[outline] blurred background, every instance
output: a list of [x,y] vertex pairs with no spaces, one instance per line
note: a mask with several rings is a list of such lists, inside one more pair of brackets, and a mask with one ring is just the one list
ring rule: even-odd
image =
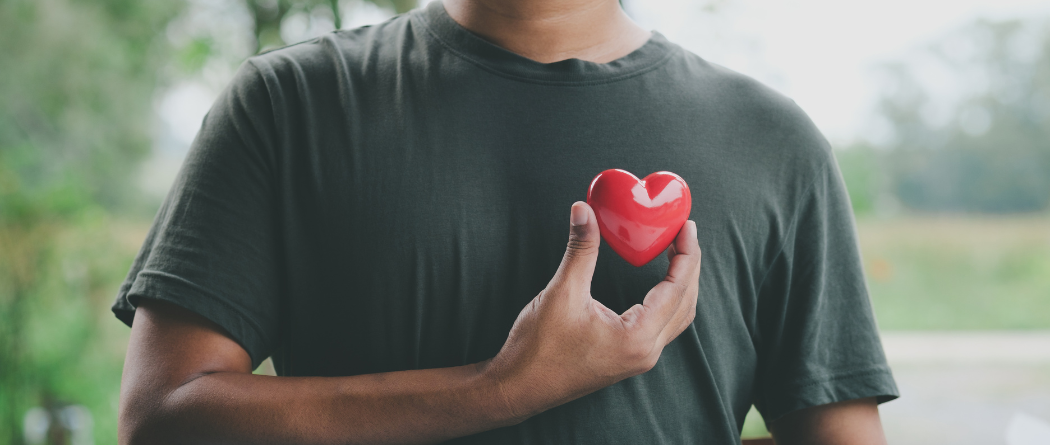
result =
[[[889,0],[862,2],[823,0],[623,0],[631,17],[705,58],[754,77],[793,98],[807,111],[832,143],[852,198],[874,308],[903,397],[880,408],[888,437],[893,444],[1048,444],[1050,435],[1050,3],[1032,0]],[[376,23],[419,5],[413,0],[0,0],[0,444],[115,444],[120,377],[129,330],[111,315],[109,306],[211,102],[246,56],[332,31]],[[752,411],[744,435],[766,435],[761,418]]]

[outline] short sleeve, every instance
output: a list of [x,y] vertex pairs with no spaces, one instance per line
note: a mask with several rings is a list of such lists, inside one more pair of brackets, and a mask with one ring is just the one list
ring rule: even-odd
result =
[[173,186],[161,207],[125,281],[120,288],[112,310],[119,319],[131,326],[139,299],[152,298],[167,301],[197,313],[221,326],[248,352],[255,367],[268,357],[276,339],[281,291],[277,195],[274,178],[273,129],[273,111],[265,82],[249,60],[241,66],[231,83],[217,99],[208,113]]
[[767,422],[773,422],[789,412],[813,406],[875,396],[880,403],[894,399],[899,395],[881,344],[864,277],[854,222],[848,196],[833,154],[829,153],[823,167],[818,169],[809,186],[799,197],[794,219],[784,238],[781,250],[767,271],[759,291],[757,348],[758,364],[755,405]]

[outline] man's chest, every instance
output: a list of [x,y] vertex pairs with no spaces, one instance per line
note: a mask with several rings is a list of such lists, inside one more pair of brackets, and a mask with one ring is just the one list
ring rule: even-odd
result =
[[[331,117],[331,123],[293,132],[283,182],[288,259],[288,327],[303,347],[333,348],[340,360],[314,364],[315,368],[373,372],[424,366],[449,366],[489,357],[497,352],[519,311],[549,282],[563,254],[568,235],[568,216],[571,203],[585,199],[591,179],[606,168],[622,168],[640,176],[665,169],[681,175],[693,189],[692,216],[699,226],[705,265],[701,302],[710,298],[718,313],[707,315],[740,319],[740,302],[754,278],[756,252],[770,245],[760,229],[771,225],[752,219],[761,203],[739,193],[755,180],[733,174],[742,168],[709,129],[667,124],[669,118],[618,110],[603,113],[594,97],[508,98],[497,100],[475,98],[473,105],[435,101],[395,110],[379,106],[370,117],[359,110]],[[667,261],[663,255],[643,267],[633,267],[603,245],[592,285],[593,297],[619,313],[642,301],[649,289],[665,277]],[[303,354],[312,357],[332,357],[328,354]]]

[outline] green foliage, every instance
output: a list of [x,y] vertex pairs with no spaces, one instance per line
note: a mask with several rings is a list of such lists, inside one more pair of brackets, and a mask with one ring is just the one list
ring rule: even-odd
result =
[[836,150],[835,155],[849,194],[854,213],[858,215],[867,215],[875,213],[885,200],[889,199],[886,195],[887,179],[884,173],[886,169],[883,163],[883,153],[867,144],[858,144],[842,150]]
[[167,56],[162,45],[157,44],[156,31],[178,12],[179,3],[161,0],[137,1],[6,0],[0,3],[0,131],[0,148],[4,161],[15,163],[8,170],[26,190],[48,189],[60,184],[82,188],[92,201],[114,209],[134,198],[128,186],[128,173],[149,150],[151,142],[152,112],[151,97],[156,83],[156,72]]
[[[1000,22],[979,21],[953,34],[947,35],[921,52],[916,61],[890,65],[884,70],[890,82],[880,105],[880,113],[890,125],[894,138],[887,148],[884,161],[892,178],[891,189],[904,205],[915,210],[932,211],[1007,213],[1040,211],[1050,208],[1050,24],[1018,21]],[[938,110],[947,100],[936,97],[937,84],[921,80],[923,73],[946,76],[969,92],[956,100],[948,110]]]
[[[99,317],[129,261],[129,253],[110,244],[107,226],[108,213],[128,208],[135,202],[130,173],[151,147],[152,97],[159,67],[165,62],[166,52],[156,35],[178,13],[182,3],[163,0],[0,0],[0,261],[0,433],[0,443],[21,443],[21,419],[27,409],[49,399],[88,405],[96,413],[112,413],[109,403],[119,389],[120,357],[101,349],[114,342],[99,325]],[[99,444],[116,442],[112,416],[103,416],[96,431]]]
[[38,212],[32,226],[0,226],[0,239],[4,246],[4,296],[0,320],[3,338],[2,375],[0,379],[0,414],[4,422],[0,430],[11,434],[0,438],[0,443],[19,443],[22,416],[29,408],[43,404],[46,399],[85,405],[95,417],[95,437],[97,443],[116,443],[116,404],[128,330],[114,320],[107,309],[116,286],[123,277],[132,259],[142,232],[140,228],[116,222],[100,207],[82,209],[74,218]]
[[770,434],[760,413],[752,406],[746,416],[742,430],[741,435],[742,438],[759,438],[770,437]]
[[[154,95],[166,75],[194,76],[220,52],[212,36],[195,36],[173,51],[164,35],[168,25],[187,5],[181,0],[0,0],[0,444],[21,444],[21,420],[29,408],[51,402],[84,404],[94,416],[96,443],[116,443],[117,403],[128,330],[113,318],[108,306],[145,235],[146,223],[137,221],[138,209],[145,205],[152,211],[159,204],[142,197],[134,186],[140,161],[151,151]],[[338,1],[270,1],[286,7],[265,18],[255,35],[277,35],[285,14],[314,6],[338,7]],[[403,11],[408,2],[392,4]]]
[[215,52],[215,43],[210,36],[200,36],[193,39],[179,50],[176,57],[176,61],[182,70],[187,73],[193,73],[198,72]]
[[[343,6],[339,0],[244,0],[245,4],[250,12],[253,20],[256,42],[255,53],[297,42],[286,42],[281,38],[280,31],[281,25],[284,18],[296,12],[303,12],[310,13],[317,11],[326,14],[332,21],[336,29],[340,29],[342,16]],[[378,6],[388,8],[398,13],[407,12],[417,6],[418,0],[365,0]]]
[[[268,48],[279,47],[294,42],[284,42],[280,35],[281,20],[292,10],[293,1],[289,0],[244,0],[254,20],[254,32],[256,39],[255,53]],[[339,16],[338,11],[333,11],[335,17]],[[310,3],[317,3],[321,0],[314,0]]]
[[1050,329],[1050,259],[1049,216],[1042,215],[1019,217],[905,217],[888,220],[861,218],[857,225],[873,303],[880,327],[886,330],[929,330]]

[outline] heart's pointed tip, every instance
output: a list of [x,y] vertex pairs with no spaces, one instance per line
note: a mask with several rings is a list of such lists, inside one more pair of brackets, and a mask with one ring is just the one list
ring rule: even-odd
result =
[[621,257],[630,264],[635,267],[642,267],[648,264],[658,257],[659,253],[649,258],[633,258],[629,259],[622,256]]

